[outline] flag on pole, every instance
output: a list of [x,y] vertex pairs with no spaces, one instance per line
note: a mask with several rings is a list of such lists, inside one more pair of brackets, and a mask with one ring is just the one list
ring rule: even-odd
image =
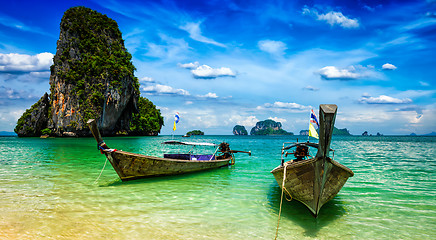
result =
[[319,129],[319,124],[315,113],[314,112],[312,108],[311,110],[310,123],[312,123],[316,124],[316,125]]
[[176,125],[179,121],[179,114],[180,113],[176,112],[175,117],[173,128],[173,131],[177,130],[176,129]]
[[313,138],[319,139],[318,133],[317,132],[314,126],[310,123],[309,124],[309,136],[311,137],[315,137]]

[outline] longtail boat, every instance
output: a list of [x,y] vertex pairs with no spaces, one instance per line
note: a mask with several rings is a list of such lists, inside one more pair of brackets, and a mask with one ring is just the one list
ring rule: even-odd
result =
[[92,133],[98,144],[97,146],[101,153],[105,155],[122,181],[126,181],[131,180],[150,177],[161,176],[175,175],[212,169],[230,165],[233,165],[235,161],[234,154],[239,152],[251,154],[250,152],[231,150],[228,143],[224,142],[218,145],[210,143],[198,143],[190,142],[168,141],[162,144],[199,146],[216,146],[217,148],[212,155],[185,153],[187,154],[164,154],[163,158],[132,153],[114,149],[110,149],[103,140],[98,129],[95,119],[90,119],[87,123]]
[[[337,110],[337,106],[332,104],[321,104],[319,111],[320,122],[319,133],[319,144],[307,142],[298,142],[288,146],[283,145],[282,152],[281,164],[271,171],[282,190],[293,199],[297,200],[305,205],[316,218],[322,206],[334,197],[341,189],[346,182],[348,178],[354,175],[353,171],[329,157],[330,146]],[[314,158],[308,154],[309,147],[317,148],[318,150]],[[290,161],[284,162],[284,157],[292,153],[296,158]],[[290,153],[286,151],[295,147],[295,152]]]

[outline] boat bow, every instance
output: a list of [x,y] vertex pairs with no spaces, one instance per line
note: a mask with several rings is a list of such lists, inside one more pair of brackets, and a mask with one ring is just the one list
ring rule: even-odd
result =
[[[351,170],[330,158],[329,153],[331,151],[330,146],[337,110],[337,106],[332,104],[321,104],[319,112],[319,144],[313,143],[298,143],[282,148],[282,156],[285,150],[295,147],[303,145],[317,148],[318,150],[314,158],[306,159],[302,159],[298,161],[289,161],[283,164],[284,160],[282,157],[282,164],[271,171],[280,187],[285,188],[286,192],[290,194],[292,198],[297,200],[306,205],[316,218],[322,206],[331,199],[338,193],[349,177],[352,177],[354,174]],[[286,152],[285,156],[290,154]]]

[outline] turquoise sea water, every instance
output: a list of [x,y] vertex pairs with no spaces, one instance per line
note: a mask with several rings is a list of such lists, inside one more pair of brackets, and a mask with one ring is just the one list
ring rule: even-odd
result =
[[[280,163],[280,149],[284,141],[295,141],[297,137],[281,136],[192,136],[189,141],[229,142],[233,150],[252,150],[252,156],[238,154],[234,166],[199,173],[121,182],[108,162],[99,180],[94,184],[106,160],[97,150],[95,140],[90,138],[51,139],[0,137],[0,239],[274,239],[276,231],[281,192],[270,171]],[[278,239],[436,239],[436,137],[384,137],[333,137],[332,146],[335,150],[335,160],[354,170],[355,176],[349,179],[337,196],[322,208],[319,216],[316,220],[303,205],[295,201],[283,202]],[[161,142],[171,139],[171,136],[149,137],[105,138],[106,142],[110,147],[132,152],[161,156]]]

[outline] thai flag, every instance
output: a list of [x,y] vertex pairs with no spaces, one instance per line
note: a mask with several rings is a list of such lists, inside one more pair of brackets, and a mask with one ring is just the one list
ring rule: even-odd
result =
[[311,109],[311,113],[310,122],[316,124],[319,129],[319,124],[315,113],[314,113],[313,109]]

